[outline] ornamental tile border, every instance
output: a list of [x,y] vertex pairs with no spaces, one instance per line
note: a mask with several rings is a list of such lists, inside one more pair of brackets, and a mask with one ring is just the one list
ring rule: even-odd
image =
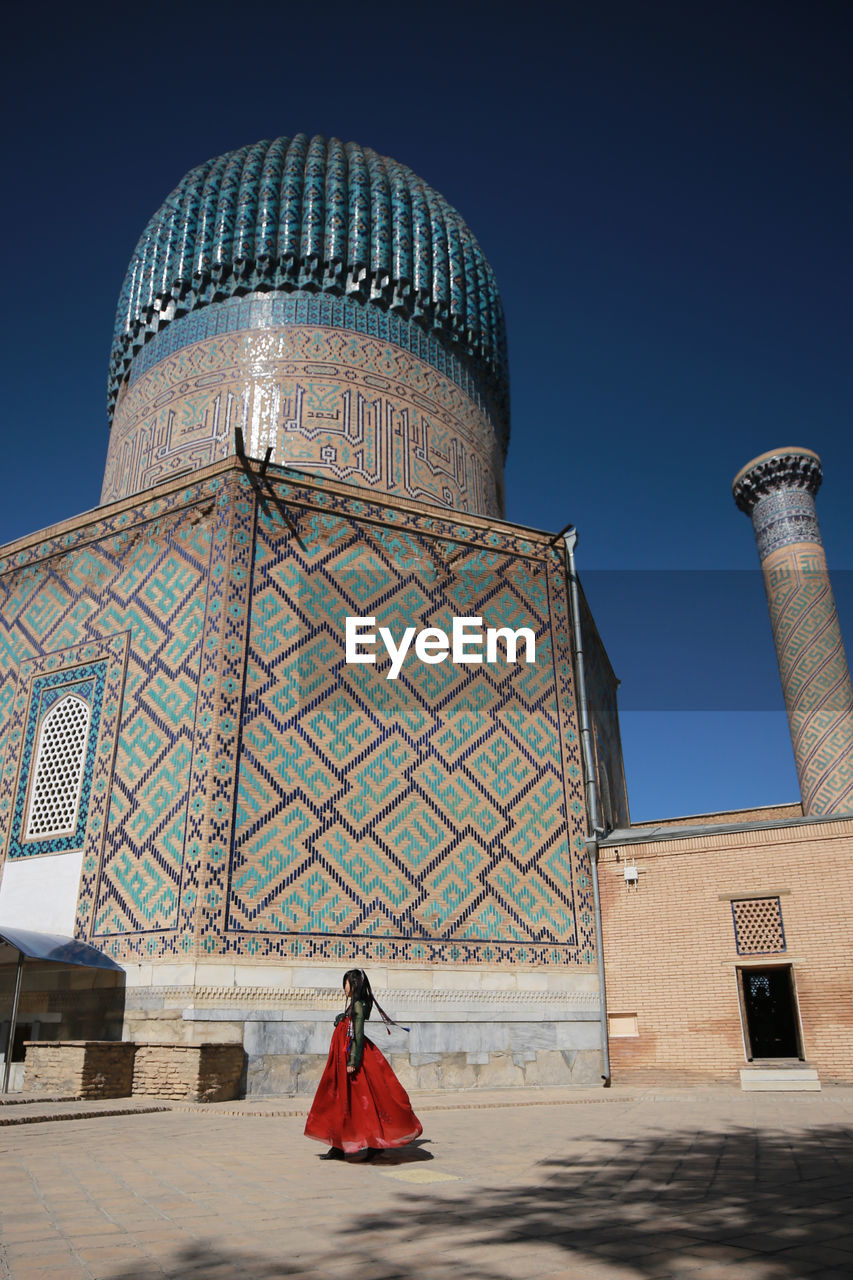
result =
[[[29,710],[27,715],[7,857],[13,859],[64,852],[80,847],[85,837],[107,667],[106,661],[85,663],[81,666],[30,677]],[[67,835],[24,840],[22,836],[27,798],[30,790],[31,774],[36,767],[35,754],[38,735],[50,705],[54,705],[64,693],[78,691],[89,706],[91,716],[86,736],[86,749],[74,831]],[[90,691],[87,697],[83,691],[87,685]],[[53,695],[53,700],[48,704],[48,695]]]
[[[508,522],[471,515],[462,520],[435,508],[403,498],[382,501],[371,495],[367,499],[361,487],[330,481],[271,464],[265,476],[265,488],[272,488],[282,501],[416,530],[440,543],[445,541],[448,556],[458,551],[462,543],[540,560],[550,559],[562,564],[562,554],[551,546],[548,532],[529,529]],[[98,508],[12,542],[0,549],[0,576],[43,561],[112,535],[125,537],[140,525],[209,501],[216,496],[229,473],[244,471],[240,460],[232,456],[195,473],[190,481],[185,476],[165,483],[150,493],[138,494],[104,508]]]
[[326,295],[293,293],[280,295],[262,294],[231,300],[190,313],[174,321],[151,338],[132,361],[127,385],[131,389],[141,376],[162,360],[187,347],[210,338],[232,333],[296,326],[335,328],[374,337],[398,347],[428,364],[453,382],[481,408],[496,414],[489,392],[459,352],[449,350],[428,333],[406,319],[348,299]]
[[[553,1004],[563,1007],[599,1007],[598,992],[551,991],[508,989],[485,989],[381,988],[377,986],[374,993],[384,1002],[398,1006],[416,1003],[445,1004]],[[151,986],[134,988],[133,992],[155,992],[165,1000],[204,1002],[230,1002],[275,1004],[285,1008],[307,1005],[313,1008],[339,1008],[343,1002],[339,988],[275,988],[224,986]]]

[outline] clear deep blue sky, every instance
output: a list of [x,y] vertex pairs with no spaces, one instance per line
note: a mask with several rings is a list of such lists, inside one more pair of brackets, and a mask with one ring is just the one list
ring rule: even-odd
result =
[[156,3],[135,6],[15,4],[4,15],[3,119],[5,126],[3,377],[5,483],[0,543],[96,505],[106,452],[105,379],[115,303],[129,256],[148,217],[190,166],[243,143],[302,131],[355,140],[408,164],[458,208],[479,238],[501,285],[509,330],[513,427],[507,470],[508,518],[555,531],[571,519],[580,530],[579,565],[622,687],[623,733],[633,819],[792,800],[798,794],[750,525],[729,496],[732,476],[754,454],[782,445],[801,444],[820,452],[826,476],[817,507],[849,643],[853,634],[853,449],[851,445],[851,7],[846,3],[735,0],[542,4],[452,3]]

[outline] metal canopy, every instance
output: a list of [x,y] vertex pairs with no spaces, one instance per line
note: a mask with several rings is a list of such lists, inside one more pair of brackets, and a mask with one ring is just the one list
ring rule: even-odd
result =
[[0,925],[0,943],[6,943],[18,952],[14,995],[5,1052],[1,1093],[7,1092],[22,983],[23,967],[26,958],[122,972],[122,967],[112,959],[92,946],[77,939]]
[[0,924],[0,942],[6,942],[27,958],[96,968],[122,971],[122,966],[93,946],[73,938],[20,929]]

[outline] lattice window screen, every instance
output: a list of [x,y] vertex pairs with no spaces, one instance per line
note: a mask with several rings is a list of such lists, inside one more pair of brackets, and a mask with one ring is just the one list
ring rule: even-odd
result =
[[89,704],[70,694],[61,700],[48,712],[39,731],[34,778],[30,796],[25,839],[73,834],[76,824],[91,715]]
[[736,944],[738,954],[748,954],[784,951],[786,947],[780,901],[778,897],[756,899],[732,900],[732,906]]

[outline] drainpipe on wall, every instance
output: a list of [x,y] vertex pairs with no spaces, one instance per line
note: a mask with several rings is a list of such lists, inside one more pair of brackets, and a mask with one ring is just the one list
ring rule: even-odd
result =
[[575,665],[580,738],[585,785],[587,820],[592,833],[585,841],[590,863],[594,903],[597,963],[600,988],[600,1020],[602,1061],[604,1086],[609,1088],[611,1080],[608,1034],[602,921],[598,872],[599,840],[605,833],[602,821],[595,768],[586,686],[578,584],[573,551],[578,541],[577,531],[573,528],[564,533],[563,539],[566,551],[566,566],[570,605],[573,655]]

